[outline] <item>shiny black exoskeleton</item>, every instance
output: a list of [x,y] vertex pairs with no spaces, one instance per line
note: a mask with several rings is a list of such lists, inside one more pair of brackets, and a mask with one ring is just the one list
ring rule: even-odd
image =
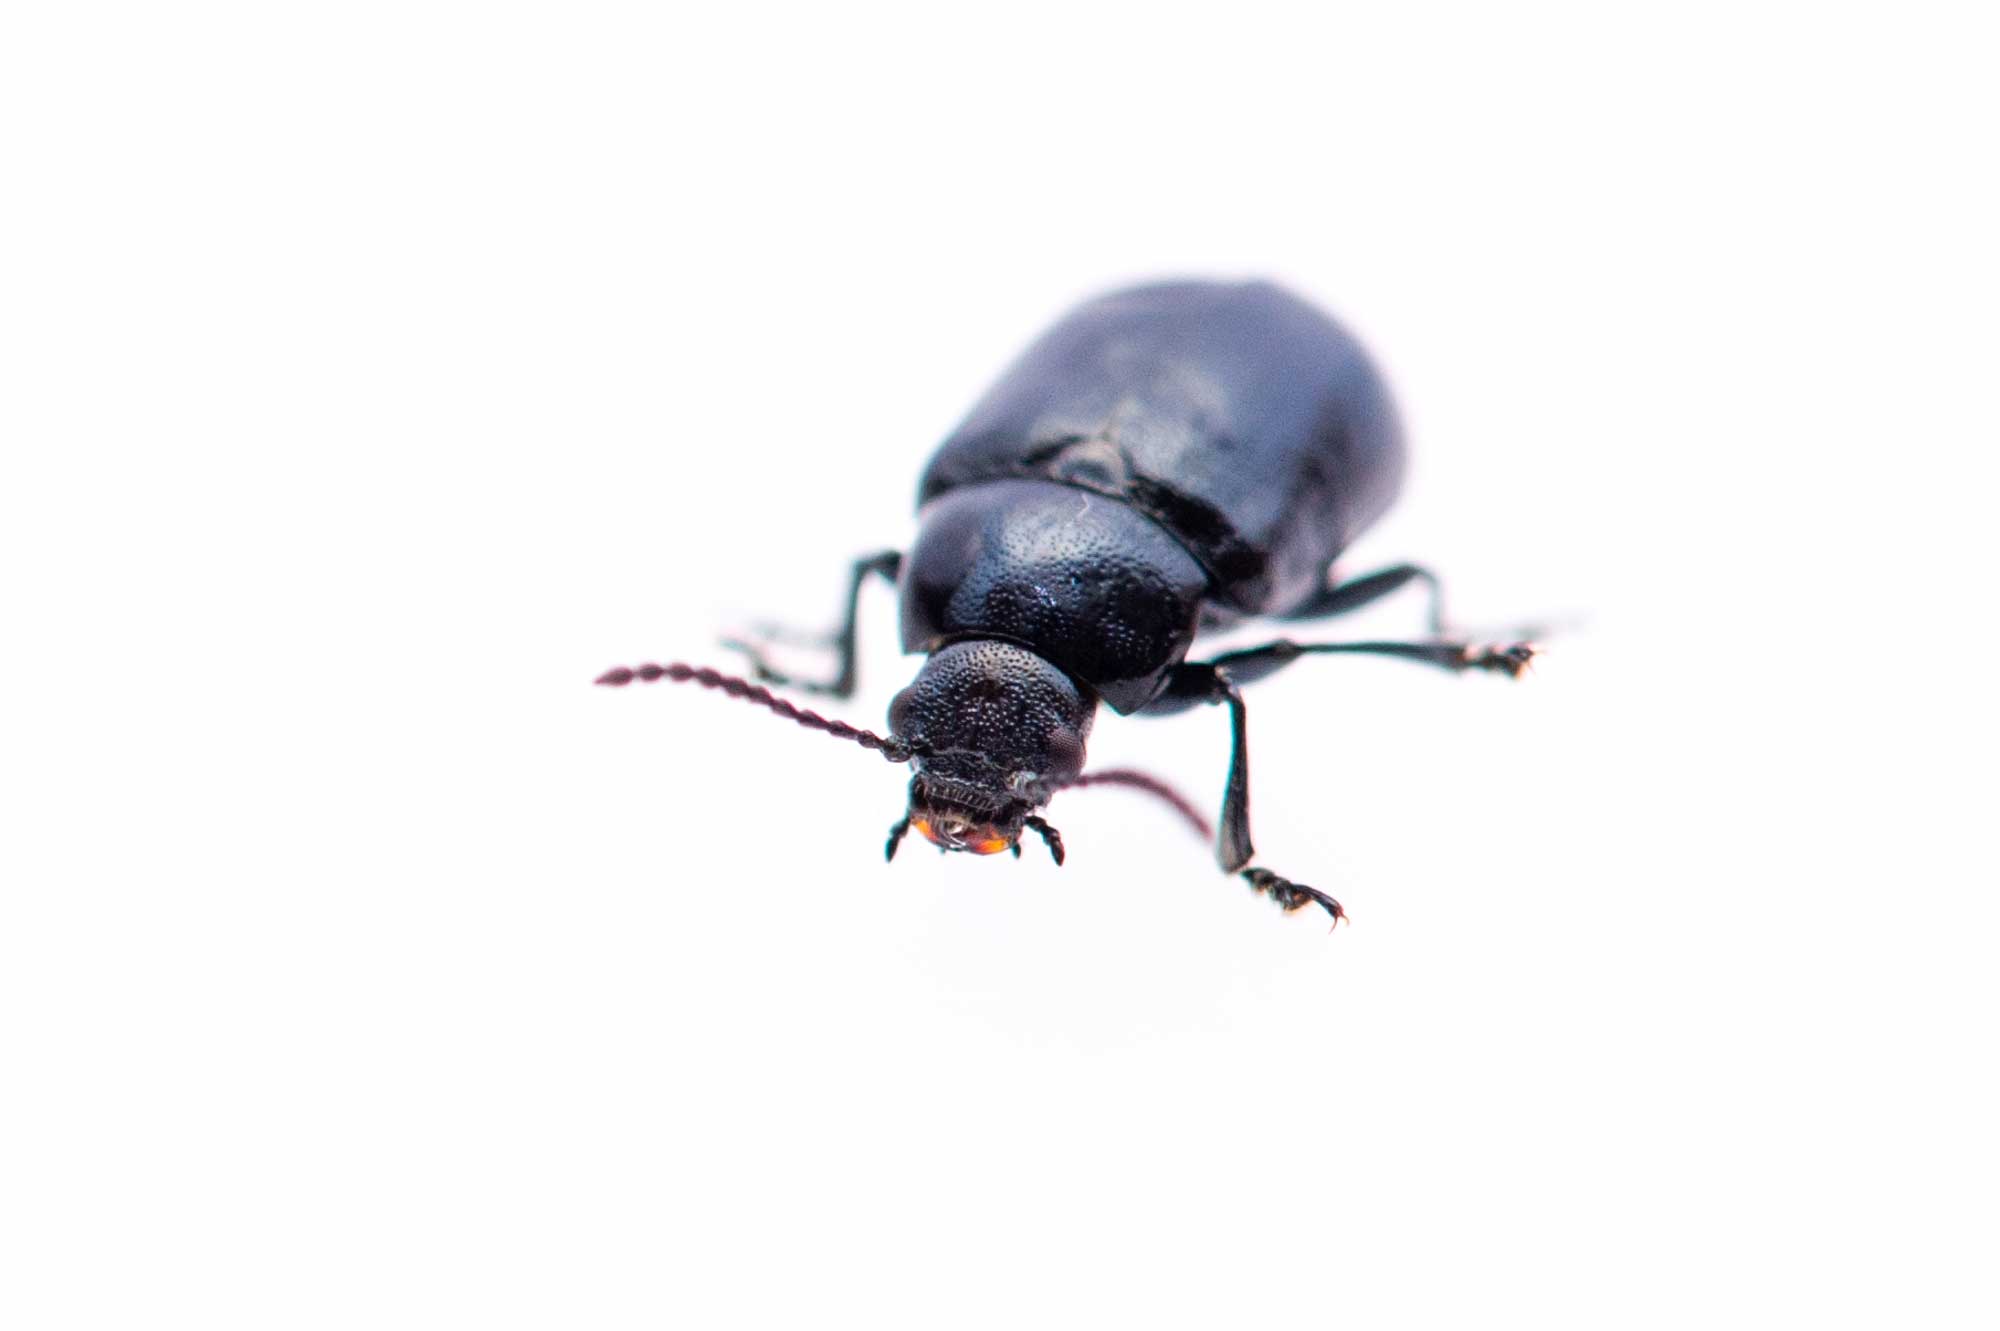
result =
[[[740,643],[762,681],[846,697],[854,688],[858,590],[871,575],[900,582],[903,649],[928,657],[913,682],[893,699],[886,738],[824,720],[747,683],[686,666],[610,671],[601,683],[669,675],[726,689],[914,764],[907,815],[890,833],[889,856],[911,826],[943,849],[1018,853],[1022,830],[1036,830],[1060,863],[1063,843],[1039,813],[1063,787],[1084,784],[1085,745],[1100,700],[1120,714],[1167,714],[1204,702],[1232,710],[1232,752],[1216,849],[1219,864],[1292,908],[1314,900],[1339,917],[1333,898],[1250,864],[1246,715],[1240,688],[1307,654],[1362,653],[1402,657],[1449,669],[1520,673],[1533,652],[1526,644],[1481,648],[1443,634],[1435,577],[1407,563],[1344,582],[1330,577],[1335,558],[1394,500],[1405,467],[1401,433],[1384,383],[1355,339],[1310,305],[1267,283],[1169,282],[1112,293],[1083,304],[1032,344],[934,454],[919,484],[920,534],[907,556],[885,551],[854,563],[832,681],[800,682],[775,671],[756,644]],[[1189,662],[1198,634],[1250,618],[1319,619],[1355,609],[1415,580],[1430,585],[1433,638],[1421,642],[1272,643]],[[1107,778],[1147,788],[1185,805],[1152,779],[1122,773]]]

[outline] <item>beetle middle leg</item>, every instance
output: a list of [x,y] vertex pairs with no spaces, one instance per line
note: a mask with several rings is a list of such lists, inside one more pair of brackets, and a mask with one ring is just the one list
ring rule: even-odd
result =
[[[1464,636],[1467,630],[1449,625],[1445,610],[1442,582],[1434,572],[1421,564],[1401,563],[1325,586],[1298,605],[1273,616],[1278,619],[1300,621],[1330,618],[1360,609],[1386,597],[1415,582],[1423,584],[1427,593],[1427,627],[1432,637]],[[1481,631],[1479,636],[1493,638],[1541,638],[1549,631],[1545,624],[1526,626],[1516,625],[1501,631]]]
[[1337,643],[1298,643],[1288,639],[1279,639],[1261,646],[1224,653],[1198,668],[1225,669],[1230,679],[1241,686],[1271,675],[1305,655],[1320,654],[1377,655],[1409,660],[1458,673],[1480,670],[1520,677],[1537,653],[1532,642],[1478,643],[1465,640],[1407,641],[1372,641]]
[[[857,629],[859,596],[863,585],[872,574],[893,583],[900,574],[902,555],[890,549],[857,559],[852,566],[845,598],[842,624],[830,638],[819,637],[815,640],[833,649],[838,655],[837,675],[830,681],[807,680],[784,674],[773,667],[757,644],[737,639],[724,639],[724,645],[745,655],[756,678],[763,682],[841,698],[851,697],[856,687],[858,646]],[[769,641],[792,636],[770,631],[762,635]]]
[[1413,581],[1424,583],[1428,592],[1428,627],[1433,634],[1443,634],[1445,624],[1441,581],[1433,571],[1421,565],[1405,563],[1387,567],[1368,574],[1334,583],[1321,589],[1299,605],[1281,613],[1278,617],[1290,620],[1307,620],[1328,618],[1354,611],[1394,593]]

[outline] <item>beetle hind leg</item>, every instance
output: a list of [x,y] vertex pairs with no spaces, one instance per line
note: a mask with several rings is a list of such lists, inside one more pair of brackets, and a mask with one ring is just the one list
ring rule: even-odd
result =
[[[858,681],[857,662],[858,649],[857,630],[859,597],[862,586],[870,576],[880,576],[894,583],[901,570],[901,553],[894,551],[884,551],[856,560],[851,568],[841,627],[831,633],[802,633],[791,629],[761,627],[756,631],[760,642],[725,637],[723,645],[746,656],[752,673],[760,682],[840,698],[851,697]],[[829,680],[811,680],[789,675],[775,668],[764,652],[766,645],[801,644],[834,650],[839,658],[835,676]]]

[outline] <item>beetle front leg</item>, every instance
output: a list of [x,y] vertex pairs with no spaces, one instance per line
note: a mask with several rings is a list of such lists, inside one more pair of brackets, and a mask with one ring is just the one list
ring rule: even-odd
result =
[[1231,719],[1231,754],[1216,845],[1216,860],[1224,872],[1238,874],[1254,889],[1267,894],[1289,913],[1316,902],[1338,923],[1347,917],[1336,899],[1314,888],[1293,882],[1268,869],[1248,865],[1255,853],[1249,826],[1249,763],[1247,751],[1247,710],[1238,686],[1226,669],[1214,663],[1184,663],[1171,674],[1163,698],[1170,706],[1196,701],[1228,705]]
[[[1296,606],[1278,613],[1275,618],[1297,621],[1331,618],[1369,606],[1413,583],[1421,584],[1427,592],[1427,627],[1432,639],[1460,638],[1469,636],[1464,628],[1448,625],[1441,581],[1433,571],[1421,565],[1405,563],[1386,567],[1365,575],[1328,584]],[[1502,631],[1479,631],[1482,638],[1533,639],[1545,637],[1550,630],[1545,624],[1515,626]]]
[[1281,638],[1261,646],[1223,654],[1209,662],[1181,663],[1169,676],[1165,690],[1144,710],[1153,713],[1171,713],[1198,703],[1227,704],[1231,714],[1232,748],[1216,847],[1217,859],[1224,872],[1240,874],[1254,889],[1267,893],[1288,911],[1315,901],[1338,921],[1346,917],[1338,902],[1324,893],[1249,864],[1254,854],[1249,825],[1247,714],[1240,687],[1272,674],[1308,654],[1379,655],[1414,661],[1459,673],[1479,669],[1518,677],[1532,660],[1536,649],[1529,643],[1485,645],[1462,641],[1321,643],[1305,645]]
[[[815,640],[838,653],[838,672],[831,681],[806,680],[783,674],[770,664],[759,645],[739,639],[724,639],[723,646],[744,653],[756,678],[762,682],[840,698],[851,697],[857,684],[858,606],[861,588],[871,575],[878,575],[893,583],[900,574],[901,552],[884,551],[856,560],[851,569],[841,627],[829,638],[819,637]],[[781,631],[763,631],[759,634],[768,642],[798,637]]]
[[1288,913],[1297,911],[1309,904],[1317,904],[1327,911],[1337,925],[1349,918],[1340,903],[1329,895],[1309,886],[1294,883],[1265,868],[1254,867],[1242,870],[1239,874],[1253,889],[1268,894]]

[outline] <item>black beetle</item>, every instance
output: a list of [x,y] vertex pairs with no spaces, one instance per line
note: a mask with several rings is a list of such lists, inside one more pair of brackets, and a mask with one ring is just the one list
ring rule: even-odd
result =
[[[1121,290],[1084,303],[1032,344],[934,454],[919,483],[920,534],[908,555],[886,550],[853,563],[831,681],[799,681],[774,670],[757,643],[735,642],[762,681],[847,698],[856,684],[856,602],[871,575],[900,583],[902,649],[927,656],[914,681],[892,700],[887,737],[823,718],[744,680],[680,663],[611,669],[597,681],[610,686],[663,678],[712,686],[913,765],[907,814],[889,833],[890,859],[911,826],[943,850],[1019,854],[1023,828],[1035,829],[1061,864],[1062,839],[1039,814],[1062,788],[1115,782],[1164,797],[1207,835],[1206,821],[1169,787],[1137,772],[1083,773],[1086,741],[1100,699],[1119,714],[1165,715],[1207,702],[1231,709],[1232,748],[1216,846],[1217,861],[1290,910],[1316,901],[1338,921],[1345,914],[1333,897],[1251,864],[1245,706],[1240,689],[1309,653],[1358,653],[1399,657],[1450,670],[1520,674],[1535,652],[1529,643],[1481,646],[1444,633],[1438,579],[1423,567],[1403,563],[1346,581],[1330,575],[1336,556],[1392,503],[1404,472],[1403,440],[1386,386],[1357,341],[1325,315],[1274,285],[1180,281]],[[1300,644],[1285,638],[1197,662],[1185,659],[1198,635],[1252,619],[1315,620],[1354,610],[1416,580],[1429,588],[1431,639]]]

